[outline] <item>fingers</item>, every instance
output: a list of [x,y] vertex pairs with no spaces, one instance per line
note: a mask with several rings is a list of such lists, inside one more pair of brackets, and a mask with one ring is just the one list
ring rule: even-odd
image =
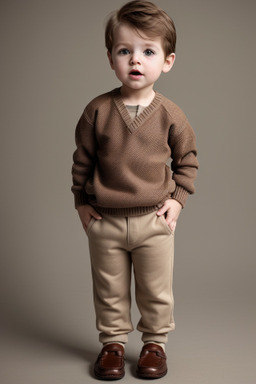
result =
[[100,220],[102,219],[101,215],[91,206],[89,205],[86,205],[78,207],[78,211],[80,219],[82,223],[82,225],[85,231],[87,230],[88,225],[92,218],[93,216],[96,220]]
[[157,212],[157,216],[166,215],[166,217],[165,219],[168,225],[173,232],[175,231],[178,218],[182,207],[181,206],[177,201],[170,199],[164,203],[164,204]]
[[166,221],[172,232],[174,232],[176,228],[177,221],[176,217],[173,217],[173,213],[171,209],[170,208],[167,212]]
[[102,217],[97,211],[92,208],[92,211],[90,213],[91,216],[93,217],[97,220],[101,220],[102,218]]
[[93,207],[89,207],[91,208],[88,211],[87,218],[86,216],[85,221],[84,223],[86,228],[86,230],[88,226],[92,218],[92,217],[96,219],[97,220],[101,220],[102,218],[102,217]]
[[160,216],[164,215],[168,210],[169,208],[169,206],[167,202],[165,202],[163,206],[157,211],[157,215]]
[[175,232],[177,222],[173,221],[169,224],[168,224],[170,228],[172,231],[173,232]]
[[169,209],[168,211],[167,209],[166,221],[169,226],[174,222],[175,222],[175,218],[173,217],[173,213],[171,209]]

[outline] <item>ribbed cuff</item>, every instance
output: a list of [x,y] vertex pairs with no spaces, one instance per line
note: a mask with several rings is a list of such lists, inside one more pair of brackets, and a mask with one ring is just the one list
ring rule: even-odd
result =
[[173,194],[172,193],[172,198],[178,201],[182,206],[184,208],[185,205],[189,194],[189,192],[182,187],[177,185],[175,190]]

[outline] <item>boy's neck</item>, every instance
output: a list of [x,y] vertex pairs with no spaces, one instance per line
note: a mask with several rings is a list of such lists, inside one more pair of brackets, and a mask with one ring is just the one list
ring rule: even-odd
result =
[[123,86],[121,88],[121,94],[124,104],[129,105],[140,105],[145,107],[149,105],[151,103],[155,96],[155,92],[152,88],[148,89],[139,90],[129,89]]

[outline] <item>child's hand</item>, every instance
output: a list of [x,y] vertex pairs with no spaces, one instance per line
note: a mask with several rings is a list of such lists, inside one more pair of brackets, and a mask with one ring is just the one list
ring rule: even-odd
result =
[[87,227],[92,217],[93,217],[97,220],[103,219],[102,218],[96,210],[90,205],[82,205],[77,208],[80,219],[82,223],[83,227],[86,232],[87,228]]
[[179,216],[182,209],[182,206],[177,200],[173,199],[169,199],[167,200],[166,200],[162,208],[157,211],[157,215],[160,216],[166,214],[166,221],[168,225],[173,232],[175,231],[177,221]]

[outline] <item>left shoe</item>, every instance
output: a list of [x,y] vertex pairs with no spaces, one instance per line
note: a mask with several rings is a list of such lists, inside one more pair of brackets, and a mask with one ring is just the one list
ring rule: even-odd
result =
[[161,346],[153,343],[149,343],[144,345],[141,352],[137,367],[137,374],[139,378],[146,379],[157,379],[162,377],[166,375],[167,371],[167,365],[166,360],[167,358],[165,353]]

